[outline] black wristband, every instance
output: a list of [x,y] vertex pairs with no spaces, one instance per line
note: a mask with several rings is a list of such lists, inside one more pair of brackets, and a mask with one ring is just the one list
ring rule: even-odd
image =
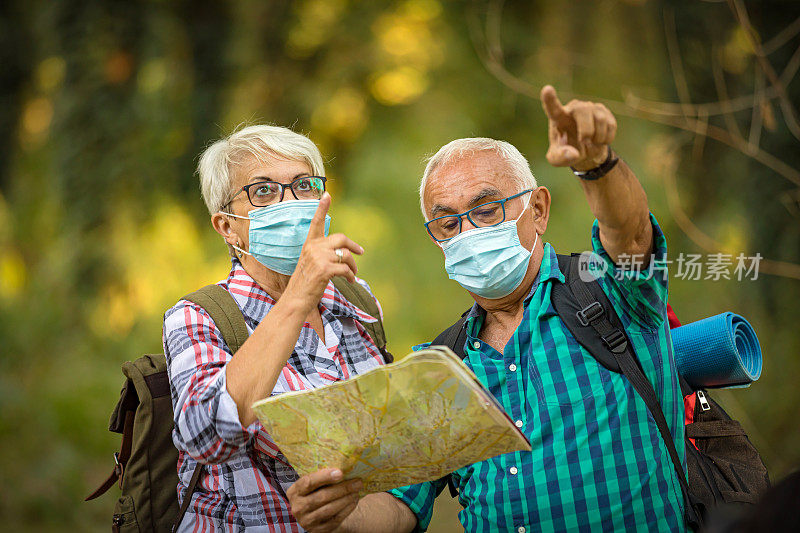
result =
[[579,171],[570,166],[572,172],[581,179],[589,181],[596,180],[604,176],[615,167],[619,160],[619,159],[614,153],[610,146],[608,148],[608,155],[605,161],[599,166],[587,171]]

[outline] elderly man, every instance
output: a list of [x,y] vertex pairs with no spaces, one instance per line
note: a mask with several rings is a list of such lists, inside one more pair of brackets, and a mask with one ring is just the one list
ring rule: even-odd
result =
[[[466,319],[465,361],[530,440],[533,451],[509,453],[459,469],[450,475],[464,509],[458,514],[466,531],[680,531],[685,529],[682,493],[670,456],[648,409],[625,376],[603,368],[572,336],[550,302],[553,287],[565,281],[552,246],[542,240],[550,214],[550,193],[537,184],[523,156],[510,144],[489,139],[461,139],[444,146],[428,163],[419,191],[429,236],[444,251],[446,272],[469,292],[475,302]],[[549,123],[548,161],[555,166],[570,166],[579,179],[596,221],[591,236],[593,249],[607,266],[599,282],[625,327],[644,372],[658,396],[679,455],[683,457],[682,401],[666,321],[667,278],[664,270],[650,268],[618,273],[625,257],[660,258],[666,256],[666,239],[649,211],[645,192],[629,167],[609,148],[616,134],[616,122],[610,111],[600,104],[577,101],[562,105],[549,85],[540,94]],[[288,490],[292,509],[300,524],[313,531],[424,531],[430,522],[434,500],[447,484],[441,479],[364,497],[350,514],[352,495],[345,484],[332,481],[329,468],[302,478]]]

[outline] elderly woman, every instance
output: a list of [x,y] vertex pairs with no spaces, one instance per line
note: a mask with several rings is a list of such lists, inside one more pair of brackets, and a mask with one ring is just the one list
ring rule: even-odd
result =
[[[285,494],[297,476],[249,407],[253,402],[278,393],[319,387],[384,364],[386,358],[361,323],[379,320],[344,297],[330,280],[337,275],[368,288],[356,275],[354,256],[362,254],[364,249],[343,234],[328,235],[330,195],[326,193],[323,163],[318,148],[307,138],[283,127],[249,126],[207,148],[200,159],[199,172],[203,197],[210,213],[212,225],[229,246],[233,264],[228,276],[217,284],[230,293],[243,314],[250,335],[234,355],[225,343],[221,332],[204,308],[183,299],[164,314],[164,347],[168,365],[175,416],[174,441],[179,450],[179,499],[190,498],[188,510],[181,523],[181,530],[206,531],[300,531]],[[204,465],[196,489],[189,495],[187,489],[198,462]]]

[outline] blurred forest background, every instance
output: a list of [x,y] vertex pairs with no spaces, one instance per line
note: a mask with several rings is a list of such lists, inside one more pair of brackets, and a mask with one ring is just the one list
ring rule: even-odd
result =
[[[358,265],[383,304],[391,350],[400,356],[448,325],[468,304],[468,297],[444,273],[442,255],[427,239],[418,210],[417,188],[424,157],[458,136],[489,136],[509,140],[531,159],[534,175],[553,192],[552,218],[546,238],[561,252],[588,250],[591,215],[575,177],[546,163],[546,122],[537,99],[540,86],[553,83],[564,101],[577,96],[605,101],[620,120],[615,148],[637,172],[668,238],[672,259],[680,253],[763,255],[758,280],[671,280],[670,302],[684,323],[729,310],[746,316],[758,331],[764,353],[763,378],[749,389],[714,393],[744,425],[777,479],[800,465],[799,380],[800,376],[800,131],[797,104],[800,100],[800,2],[659,0],[548,2],[404,0],[393,2],[333,0],[264,1],[8,0],[0,5],[0,366],[0,522],[11,531],[101,530],[109,526],[116,488],[96,502],[81,501],[109,472],[120,438],[105,431],[122,383],[121,362],[161,349],[161,314],[182,295],[225,276],[229,266],[225,247],[210,226],[194,172],[198,154],[209,143],[244,123],[272,122],[306,132],[321,147],[331,180],[333,230],[347,233],[368,251]],[[439,501],[433,531],[458,531],[456,503],[445,494]]]

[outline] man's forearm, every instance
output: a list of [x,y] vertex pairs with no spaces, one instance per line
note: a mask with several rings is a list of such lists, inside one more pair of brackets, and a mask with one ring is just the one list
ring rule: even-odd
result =
[[[624,161],[619,160],[608,173],[594,180],[580,179],[592,211],[599,221],[600,241],[614,262],[618,263],[622,254],[643,255],[646,261],[652,252],[653,240],[646,195],[638,180]],[[553,87],[547,84],[541,91],[542,106],[548,119],[549,146],[546,157],[549,163],[558,167],[569,166],[578,171],[585,172],[601,166],[609,155],[610,145],[615,139],[617,127],[616,119],[607,107],[601,103],[573,100],[562,106]]]
[[591,210],[598,220],[602,245],[616,263],[620,255],[643,256],[644,264],[648,261],[653,248],[652,226],[649,219],[649,211],[646,194],[638,180],[626,163],[620,159],[613,169],[604,176],[596,180],[580,180],[587,198]]
[[406,505],[396,498],[387,493],[369,494],[360,500],[357,507],[344,521],[336,531],[338,533],[410,533],[416,525],[417,521],[416,517]]

